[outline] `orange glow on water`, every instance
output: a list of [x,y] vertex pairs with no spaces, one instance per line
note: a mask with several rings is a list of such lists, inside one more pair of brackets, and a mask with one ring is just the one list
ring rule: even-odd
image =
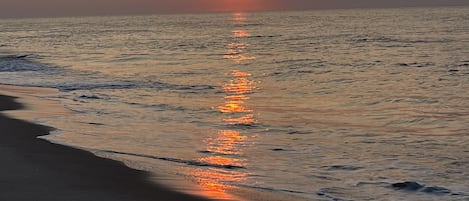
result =
[[238,77],[247,77],[251,76],[251,74],[246,72],[237,71],[233,71],[232,74],[233,76]]
[[230,50],[236,49],[240,50],[241,49],[245,49],[247,48],[247,44],[246,43],[238,42],[231,42],[233,43],[229,43],[228,46]]
[[233,55],[240,54],[244,52],[241,50],[230,49],[229,51],[228,49],[228,54]]
[[249,32],[245,30],[233,30],[232,32],[234,36],[234,37],[238,38],[247,37],[251,36]]
[[238,200],[228,193],[226,191],[235,188],[224,184],[224,181],[237,182],[244,181],[246,177],[245,173],[238,172],[216,171],[209,169],[201,169],[192,173],[200,179],[196,181],[202,190],[202,195],[206,197],[213,198],[219,200]]
[[201,158],[200,161],[205,162],[210,164],[221,165],[236,165],[240,164],[240,160],[239,159],[235,159],[221,156],[211,156],[209,157]]
[[253,56],[247,56],[243,53],[245,52],[244,49],[246,49],[247,45],[246,43],[231,43],[227,46],[231,48],[228,50],[226,55],[224,55],[225,60],[226,59],[230,59],[236,62],[236,63],[240,63],[243,61],[251,60],[255,60],[257,58]]
[[[238,41],[234,42],[231,42],[227,44],[228,48],[227,54],[224,55],[224,58],[233,60],[236,63],[240,63],[244,61],[254,60],[258,59],[256,57],[252,56],[246,55],[245,50],[248,46],[248,44],[244,42]],[[251,36],[251,34],[246,30],[232,30],[232,34],[234,38],[238,39],[242,39]],[[244,22],[240,20],[244,18],[239,18],[240,21],[238,21],[234,20],[235,23],[242,23]],[[239,16],[235,15],[234,14],[236,20]]]
[[247,137],[240,134],[240,132],[233,130],[222,130],[218,132],[218,136],[216,138],[208,140],[207,143],[207,150],[211,152],[216,153],[227,155],[232,154],[242,154],[242,151],[240,150],[235,149],[235,146],[243,142]]
[[236,124],[240,125],[241,124],[248,125],[258,122],[254,119],[254,115],[252,114],[247,114],[247,115],[237,118],[233,118],[223,119],[223,121],[229,124],[235,125]]
[[[244,106],[244,101],[250,99],[247,95],[255,90],[255,81],[250,80],[246,78],[252,75],[249,73],[236,70],[230,73],[235,78],[226,84],[224,84],[223,88],[226,94],[225,101],[224,105],[218,107],[219,111],[225,113],[240,113],[253,112]],[[236,118],[230,118],[229,122],[231,124],[237,119],[241,121],[238,123],[252,123],[256,121],[247,121],[244,119]]]
[[234,12],[233,17],[232,19],[235,24],[246,24],[247,20],[247,18],[244,13],[235,13]]
[[[220,130],[216,137],[207,139],[206,143],[207,145],[207,151],[214,154],[209,156],[200,158],[199,161],[211,164],[222,165],[226,165],[245,166],[245,160],[233,157],[234,156],[243,154],[241,147],[239,145],[244,144],[247,137],[240,134],[240,132],[233,130]],[[239,182],[246,179],[246,174],[242,172],[208,169],[202,169],[193,173],[195,175],[199,178],[197,182],[203,190],[203,195],[211,198],[222,199],[227,199],[234,200],[232,196],[225,192],[233,187],[223,184],[227,181],[232,182]]]
[[245,100],[251,99],[250,98],[244,95],[229,95],[224,98],[232,100],[236,101],[240,101]]
[[[246,102],[251,101],[249,95],[257,90],[256,81],[251,79],[252,75],[251,73],[239,70],[231,70],[226,82],[222,86],[225,94],[223,104],[217,107],[218,111],[222,113],[223,117],[221,121],[227,126],[234,125],[251,125],[257,123],[252,109],[248,108]],[[207,155],[199,158],[198,160],[205,163],[220,166],[226,166],[245,167],[248,161],[243,156],[243,149],[247,144],[248,137],[235,130],[219,130],[217,134],[205,140]],[[228,170],[216,168],[204,168],[193,172],[192,174],[197,176],[199,185],[203,190],[204,196],[216,199],[223,199],[236,200],[227,191],[233,187],[225,183],[240,182],[246,180],[246,172],[234,170]],[[225,59],[230,59],[236,64],[249,60],[256,60],[256,57],[247,55],[248,45],[244,40],[251,35],[247,30],[232,30],[231,32],[233,41],[227,44],[227,52],[224,56]],[[235,13],[232,18],[233,24],[242,24],[248,20],[243,13]]]
[[252,110],[246,109],[247,108],[242,105],[244,103],[241,101],[229,101],[225,102],[225,105],[218,107],[219,111],[223,112],[224,113],[236,113],[249,112]]
[[224,85],[223,87],[225,92],[230,93],[240,94],[244,94],[252,92],[255,88],[255,82],[251,80],[249,80],[245,78],[236,78],[235,80],[231,80],[230,83]]
[[233,60],[237,63],[242,63],[240,62],[250,60],[254,60],[257,58],[255,57],[249,57],[241,55],[226,55],[223,57],[227,59],[231,59]]

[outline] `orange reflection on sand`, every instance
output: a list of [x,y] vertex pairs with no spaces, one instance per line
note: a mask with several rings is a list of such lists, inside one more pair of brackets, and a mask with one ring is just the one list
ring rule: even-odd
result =
[[[233,130],[220,130],[216,138],[210,138],[206,141],[207,145],[207,150],[214,155],[204,157],[199,159],[199,161],[211,164],[225,166],[234,166],[243,167],[245,164],[245,160],[237,158],[236,157],[243,154],[240,145],[244,144],[247,137],[240,135],[240,132]],[[241,172],[218,169],[206,169],[195,172],[199,179],[198,182],[204,191],[204,195],[212,198],[223,199],[233,199],[226,192],[230,187],[224,184],[224,182],[239,182],[245,180],[246,174]]]
[[227,181],[232,182],[239,182],[244,181],[246,177],[246,173],[228,171],[208,169],[201,169],[198,171],[192,173],[198,178],[197,182],[202,190],[202,196],[212,198],[223,200],[237,200],[231,195],[226,192],[234,187],[223,184]]

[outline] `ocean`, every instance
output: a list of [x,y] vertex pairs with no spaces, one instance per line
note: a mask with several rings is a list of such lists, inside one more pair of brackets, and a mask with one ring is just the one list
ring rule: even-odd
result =
[[58,130],[44,138],[50,141],[91,151],[97,155],[121,161],[134,168],[153,172],[155,180],[177,190],[224,200],[266,200],[270,196],[283,200],[469,200],[469,7],[464,7],[438,8],[364,9],[307,11],[90,17],[19,19],[0,19],[0,84],[47,87],[59,89],[59,93],[41,97],[58,101],[75,113],[65,116],[37,119],[39,123],[53,126]]

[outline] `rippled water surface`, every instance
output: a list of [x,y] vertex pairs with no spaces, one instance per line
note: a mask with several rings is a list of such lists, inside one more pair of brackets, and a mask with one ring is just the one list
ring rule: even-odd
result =
[[193,182],[194,187],[174,187],[219,199],[252,200],[260,199],[245,194],[244,190],[268,194],[288,195],[291,200],[469,200],[469,13],[469,8],[347,10],[219,14],[31,19],[0,19],[0,83],[51,87],[60,89],[60,94],[47,97],[61,100],[75,115],[39,121],[58,128],[60,132],[46,138],[52,141],[91,150],[99,155],[123,161],[133,167]]

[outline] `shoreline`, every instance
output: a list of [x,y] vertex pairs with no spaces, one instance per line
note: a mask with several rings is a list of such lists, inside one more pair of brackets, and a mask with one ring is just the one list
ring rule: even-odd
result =
[[[40,104],[25,103],[21,100],[34,97],[31,93],[40,88],[19,87],[7,85],[0,85],[0,130],[1,128],[0,156],[3,160],[0,170],[0,188],[4,189],[0,195],[0,200],[11,200],[20,201],[24,200],[49,201],[59,201],[63,200],[76,201],[91,201],[95,200],[104,201],[177,200],[206,201],[210,199],[180,193],[163,186],[152,182],[150,173],[130,168],[121,162],[96,156],[91,152],[49,142],[38,137],[50,134],[53,128],[28,122],[45,114],[54,101],[46,101]],[[64,110],[54,110],[48,115],[60,115],[68,111]],[[34,110],[38,108],[43,110]]]
[[160,175],[130,166],[119,160],[98,155],[87,150],[50,141],[43,137],[49,135],[57,129],[52,126],[38,124],[37,119],[70,115],[74,112],[67,109],[58,100],[48,98],[60,92],[56,89],[50,88],[22,86],[0,84],[0,129],[4,131],[0,133],[0,157],[7,159],[4,166],[0,166],[0,188],[9,190],[8,194],[0,191],[0,200],[30,201],[33,197],[36,201],[99,201],[153,201],[157,200],[196,201],[224,200],[228,201],[241,200],[263,201],[308,200],[296,196],[260,190],[245,188],[239,186],[226,192],[229,197],[221,196],[213,192],[197,188],[195,184],[173,175]]

